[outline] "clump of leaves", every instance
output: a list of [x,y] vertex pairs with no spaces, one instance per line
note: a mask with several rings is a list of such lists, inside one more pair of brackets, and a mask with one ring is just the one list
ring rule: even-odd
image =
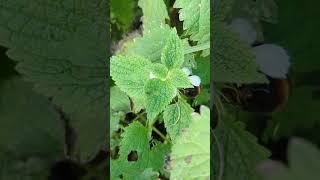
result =
[[214,77],[213,81],[215,90],[215,97],[214,101],[215,107],[218,111],[218,126],[213,130],[214,138],[214,144],[212,148],[213,152],[213,177],[220,180],[223,179],[229,180],[236,179],[246,180],[251,179],[259,179],[260,176],[256,170],[256,166],[261,162],[269,157],[269,151],[258,143],[258,139],[245,129],[245,125],[239,117],[239,109],[227,103],[229,101],[222,92],[222,87],[232,84],[239,86],[244,84],[259,83],[261,84],[268,83],[266,76],[260,72],[259,67],[249,44],[241,39],[240,35],[232,29],[231,24],[232,19],[238,17],[244,17],[255,23],[255,27],[259,26],[259,20],[268,20],[272,21],[274,17],[272,14],[266,14],[271,7],[269,2],[264,4],[264,0],[258,1],[244,0],[246,1],[224,0],[215,0],[213,10],[213,20],[212,24],[213,28],[213,58]]
[[[317,21],[315,17],[306,18],[302,15],[314,7],[314,3],[310,1],[303,4],[281,1],[263,0],[254,1],[250,0],[237,1],[231,0],[215,0],[214,5],[214,20],[213,51],[218,52],[213,54],[215,67],[214,72],[215,76],[213,80],[215,85],[215,104],[219,113],[218,124],[214,132],[215,142],[213,148],[213,161],[214,172],[213,176],[217,179],[239,179],[243,180],[254,179],[316,179],[318,163],[314,163],[318,156],[318,150],[312,145],[300,139],[295,139],[289,144],[288,156],[289,162],[288,167],[278,162],[265,163],[262,175],[257,171],[257,166],[270,156],[270,152],[257,142],[272,143],[281,138],[287,138],[295,134],[314,136],[310,130],[319,124],[317,111],[318,103],[318,81],[313,78],[318,75],[317,57],[312,48],[308,51],[303,50],[317,40],[311,40],[309,34],[313,31]],[[230,105],[230,100],[221,92],[221,88],[231,84],[237,87],[254,83],[259,84],[268,83],[265,76],[261,74],[253,56],[250,45],[239,37],[239,34],[232,30],[231,23],[234,18],[241,18],[247,20],[257,32],[257,42],[264,42],[266,37],[266,42],[274,42],[281,45],[290,51],[292,66],[289,76],[291,81],[290,88],[290,93],[287,105],[279,112],[267,113],[267,114],[247,112],[237,106]],[[292,19],[303,22],[305,26],[303,26],[304,32],[298,37],[294,36],[300,30],[292,26]],[[259,117],[267,118],[267,127],[258,130],[256,137],[248,131],[262,125],[265,120]],[[262,29],[262,21],[267,22],[264,27],[266,31]],[[277,4],[281,6],[279,17]],[[309,107],[307,110],[300,108],[305,105]],[[293,9],[301,13],[292,14]],[[245,124],[250,126],[247,131]],[[306,167],[306,162],[311,163]],[[308,155],[313,156],[310,160]],[[306,157],[302,161],[301,157]]]
[[[48,175],[50,168],[55,162],[67,158],[81,165],[85,165],[94,158],[100,151],[105,149],[107,135],[106,110],[107,81],[106,54],[107,45],[106,41],[109,32],[107,11],[109,3],[105,0],[82,1],[76,0],[57,1],[51,0],[44,2],[34,0],[30,1],[12,0],[14,1],[0,0],[0,45],[8,49],[7,54],[9,58],[15,61],[15,68],[21,77],[16,79],[10,79],[1,83],[1,126],[5,128],[5,124],[12,124],[4,133],[2,142],[11,147],[1,147],[1,155],[6,152],[19,154],[13,156],[5,154],[9,169],[0,172],[1,179],[45,179]],[[23,82],[20,78],[29,81],[30,83]],[[100,175],[104,175],[104,171],[99,171]],[[71,132],[72,136],[65,135]],[[10,138],[9,142],[3,141]],[[9,105],[8,101],[14,103]]]
[[[111,135],[113,158],[111,162],[111,179],[155,179],[159,177],[177,179],[182,175],[187,179],[208,179],[210,175],[210,154],[209,147],[210,135],[209,126],[209,109],[203,105],[200,109],[200,118],[198,115],[192,116],[200,102],[209,103],[209,97],[198,100],[191,100],[183,94],[183,89],[193,88],[190,78],[182,69],[186,67],[204,79],[204,85],[209,85],[209,66],[202,65],[209,62],[210,22],[210,0],[195,0],[189,1],[177,0],[172,7],[167,7],[163,0],[150,1],[146,0],[139,0],[138,4],[142,11],[142,22],[143,34],[125,43],[110,60],[111,77],[115,84],[111,92],[111,123],[113,131]],[[178,33],[177,27],[170,27],[168,11],[169,8],[179,8],[180,21],[183,25],[183,34]],[[190,147],[181,150],[184,145],[191,143]],[[197,141],[196,137],[201,138],[201,143]],[[196,7],[190,9],[190,3]],[[196,154],[204,149],[200,156]],[[205,71],[200,75],[202,69]]]

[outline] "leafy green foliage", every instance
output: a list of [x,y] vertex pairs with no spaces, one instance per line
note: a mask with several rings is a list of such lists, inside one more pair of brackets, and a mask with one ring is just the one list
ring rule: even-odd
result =
[[[110,137],[112,137],[116,130],[117,131],[119,128],[119,121],[125,117],[125,114],[131,111],[130,105],[130,101],[129,97],[116,86],[110,88],[110,104],[111,105],[110,112],[110,129],[109,127],[110,133]],[[113,138],[111,138],[110,144],[111,148],[114,148],[117,144],[117,140]]]
[[129,97],[116,86],[110,88],[110,99],[111,111],[116,112],[123,111],[121,112],[128,113],[130,110],[130,102]]
[[45,179],[49,173],[50,167],[55,161],[64,157],[64,132],[63,125],[58,113],[46,98],[32,91],[32,85],[23,81],[17,77],[13,77],[1,82],[0,89],[1,96],[0,101],[0,126],[3,128],[0,133],[0,179],[31,179]]
[[210,134],[210,127],[208,126],[210,119],[210,111],[208,107],[202,106],[200,109],[200,114],[193,114],[193,118],[190,126],[182,131],[181,136],[178,137],[175,143],[172,148],[171,158],[172,160],[171,164],[172,168],[170,178],[173,179],[210,179],[210,136],[207,135]]
[[[290,95],[286,106],[281,112],[274,114],[274,116],[269,124],[269,126],[266,130],[267,135],[272,138],[277,139],[290,136],[290,135],[300,131],[300,129],[308,129],[320,124],[318,117],[318,109],[320,102],[318,99],[315,99],[313,94],[318,90],[311,86],[305,86],[303,87],[297,87],[292,90]],[[303,109],[300,107],[308,107],[307,109]]]
[[[292,56],[292,60],[293,64],[292,71],[296,73],[296,74],[305,73],[316,71],[319,71],[318,51],[319,47],[319,36],[310,36],[310,34],[315,34],[319,33],[316,31],[320,25],[319,20],[318,22],[319,13],[316,8],[319,4],[319,2],[315,2],[311,0],[304,1],[304,3],[290,3],[286,0],[284,1],[280,1],[277,3],[282,12],[279,16],[278,24],[265,24],[264,28],[266,29],[265,32],[267,40],[275,42],[281,45],[286,49],[290,50],[290,55]],[[296,26],[293,22],[298,24],[302,24],[304,26]],[[309,16],[308,13],[315,14]],[[293,12],[300,12],[298,13],[291,13]]]
[[[162,0],[151,1],[147,0],[139,0],[138,5],[142,10],[142,34],[129,39],[121,40],[119,48],[111,59],[111,77],[119,93],[112,92],[111,96],[115,95],[114,105],[116,109],[128,107],[127,96],[130,100],[130,113],[121,110],[111,114],[112,126],[114,130],[111,139],[112,144],[111,179],[142,179],[155,180],[161,178],[170,178],[170,174],[176,177],[176,172],[182,170],[184,174],[192,173],[190,167],[196,167],[193,176],[198,176],[198,173],[205,172],[208,179],[210,170],[209,161],[209,145],[210,137],[208,108],[202,111],[200,123],[193,123],[192,116],[195,106],[194,99],[184,96],[185,88],[194,88],[188,75],[184,72],[183,67],[189,67],[191,72],[197,65],[195,58],[205,51],[209,55],[209,17],[209,6],[205,6],[201,11],[201,16],[207,14],[207,17],[196,18],[193,22],[201,26],[196,34],[180,35],[176,29],[181,28],[184,22],[188,23],[191,17],[187,17],[176,25],[171,23],[172,13],[168,13],[167,9],[171,10],[175,7],[166,7],[171,4]],[[170,164],[176,163],[178,154],[186,152],[198,156],[193,146],[208,153],[202,157],[206,162],[202,165],[196,165],[197,157],[193,159],[191,165],[183,168],[175,167],[169,172]],[[189,136],[197,137],[202,139],[203,149],[195,144],[187,148],[184,152],[179,150],[183,145],[178,143],[186,142]],[[207,72],[202,76],[209,85],[209,66],[200,68]],[[174,160],[171,160],[169,154],[173,150],[172,146],[176,146],[174,154]],[[189,36],[196,37],[204,36],[203,41],[193,39]],[[190,127],[188,137],[182,132]],[[192,0],[191,4],[195,4],[199,0]],[[204,4],[209,5],[209,0],[205,0]],[[209,97],[205,96],[205,101],[209,102]],[[207,56],[207,65],[209,61],[209,56]],[[198,128],[202,128],[199,134]],[[125,99],[120,101],[121,96]],[[199,75],[202,73],[199,68]],[[196,144],[196,139],[192,140]]]
[[164,64],[169,68],[167,69],[177,68],[181,67],[184,61],[184,57],[183,46],[182,42],[177,34],[176,30],[174,29],[171,33],[162,52],[161,61]]
[[139,99],[144,99],[144,103],[148,117],[147,117],[150,121],[149,123],[153,124],[153,119],[166,108],[177,93],[177,88],[187,88],[192,87],[187,75],[180,69],[184,60],[182,42],[178,36],[175,29],[171,31],[169,39],[166,43],[165,47],[163,48],[161,60],[162,64],[156,63],[151,63],[151,61],[141,57],[127,56],[127,57],[120,55],[111,57],[111,75],[117,86],[131,97]]
[[177,137],[181,134],[181,132],[183,129],[188,127],[192,119],[191,113],[192,115],[193,110],[190,106],[184,99],[180,98],[179,98],[178,102],[169,106],[166,109],[163,116],[166,128],[167,131],[171,138],[172,138],[173,142],[175,142]]
[[[314,134],[314,129],[318,129],[319,122],[318,113],[319,95],[318,97],[319,87],[318,77],[319,73],[318,56],[317,50],[319,46],[318,43],[319,36],[315,35],[313,38],[310,34],[316,34],[315,29],[319,27],[318,16],[306,16],[307,13],[317,14],[318,11],[316,7],[318,3],[311,1],[306,1],[302,4],[296,3],[291,3],[288,1],[282,1],[278,3],[281,12],[278,24],[265,24],[264,26],[266,30],[265,36],[268,41],[273,41],[281,45],[290,53],[292,64],[291,70],[289,75],[291,83],[290,84],[290,95],[288,99],[288,102],[282,111],[274,115],[269,123],[265,133],[266,137],[275,140],[287,138],[294,134],[302,136],[309,133]],[[303,24],[302,27],[292,25],[293,19],[298,23]],[[311,138],[315,138],[318,136],[311,135],[307,136]],[[292,11],[299,11],[299,13],[292,14]],[[298,37],[296,34],[300,32]],[[316,139],[312,139],[313,141],[317,141]]]
[[156,28],[149,32],[145,32],[142,37],[138,37],[133,40],[134,41],[133,43],[128,45],[127,50],[124,52],[127,54],[136,54],[142,56],[151,60],[155,62],[160,62],[161,54],[163,46],[164,47],[167,40],[171,32],[170,27],[165,25],[163,25],[163,27]]
[[143,98],[144,90],[144,86],[145,82],[149,79],[149,75],[150,73],[147,68],[150,63],[150,61],[144,58],[140,57],[135,57],[129,56],[131,57],[119,56],[114,56],[111,58],[110,65],[110,73],[115,83],[119,88],[130,96],[139,98]]
[[165,19],[169,19],[169,18],[166,6],[163,1],[164,0],[156,0],[152,1],[146,0],[139,0],[138,6],[139,5],[143,11],[143,24],[144,32],[148,32],[151,31],[160,25],[164,25],[165,23]]
[[151,122],[156,116],[156,115],[163,111],[165,108],[171,101],[174,96],[176,89],[171,85],[165,81],[164,81],[157,79],[151,79],[146,83],[144,88],[146,97],[146,109],[148,116],[148,118]]
[[258,73],[258,66],[255,61],[255,57],[250,50],[249,46],[242,41],[238,36],[238,35],[233,32],[229,26],[223,23],[217,23],[215,27],[214,36],[215,37],[214,46],[215,51],[214,56],[214,65],[215,69],[214,74],[216,82],[235,83],[245,83],[264,82],[268,82],[263,74]]
[[[121,175],[126,179],[139,179],[139,176],[148,176],[146,177],[154,176],[154,173],[150,173],[153,171],[158,171],[164,168],[164,159],[169,150],[169,146],[165,144],[158,143],[150,149],[149,140],[148,129],[138,122],[134,122],[127,127],[122,135],[122,140],[120,144],[119,159],[113,161],[111,165],[111,171],[112,173],[111,178],[115,178]],[[134,151],[136,152],[137,160],[135,161],[128,161],[128,155]]]
[[213,43],[213,48],[215,53],[213,55],[213,67],[215,68],[214,75],[215,79],[214,80],[215,82],[234,83],[266,83],[267,81],[264,75],[258,72],[258,66],[255,61],[255,58],[251,51],[250,47],[244,42],[240,39],[239,35],[234,32],[228,24],[227,17],[231,16],[234,2],[233,0],[229,0],[225,1],[217,0],[215,3],[214,11],[213,28],[214,26],[213,33],[214,40]]
[[127,46],[126,54],[134,54],[142,56],[147,58],[153,61],[160,61],[162,49],[165,46],[167,39],[171,33],[171,29],[164,21],[169,18],[166,6],[162,0],[148,1],[150,0],[139,0],[138,5],[142,9],[143,13],[143,37],[138,37],[134,39],[134,43]]
[[193,87],[188,77],[181,69],[175,68],[169,71],[168,77],[168,81],[174,86],[178,88],[191,88]]
[[[24,78],[34,83],[37,91],[49,97],[52,97],[55,104],[62,107],[64,113],[70,117],[72,126],[78,135],[74,149],[73,158],[80,156],[81,161],[85,162],[93,158],[99,150],[105,146],[106,131],[105,118],[106,120],[105,105],[106,93],[107,89],[106,84],[106,72],[105,61],[106,57],[105,49],[108,47],[104,40],[107,39],[107,1],[93,0],[95,1],[51,1],[42,2],[34,1],[23,1],[17,0],[13,1],[1,0],[0,14],[0,44],[9,48],[7,55],[12,59],[16,60],[18,64],[16,68],[19,73],[23,74]],[[82,133],[84,132],[94,132],[92,133]]]
[[110,0],[110,11],[111,21],[116,24],[121,28],[125,30],[127,30],[130,26],[134,18],[134,5],[135,7],[134,1],[130,0]]
[[186,30],[185,34],[190,35],[190,39],[194,41],[198,41],[200,43],[210,42],[210,1],[208,0],[194,0],[190,1],[186,0],[177,0],[174,5],[175,8],[180,8],[179,15],[181,21],[184,21],[183,25],[183,29]]
[[[214,169],[215,167],[214,177],[222,176],[225,180],[242,179],[260,179],[256,170],[255,170],[257,165],[267,158],[269,157],[269,152],[263,147],[257,143],[257,138],[255,137],[244,129],[244,124],[238,121],[234,121],[234,117],[227,115],[214,131],[217,137],[216,145],[214,149],[215,158]],[[218,168],[223,168],[223,174],[219,174]],[[218,154],[222,152],[222,157]],[[219,145],[220,149],[218,147]]]

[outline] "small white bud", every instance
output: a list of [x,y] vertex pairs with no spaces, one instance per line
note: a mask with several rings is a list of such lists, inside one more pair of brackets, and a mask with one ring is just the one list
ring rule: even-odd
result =
[[189,76],[190,81],[193,86],[200,86],[201,80],[199,76],[193,75],[191,76]]
[[156,78],[156,76],[151,72],[150,71],[149,78],[152,79]]
[[191,75],[191,72],[189,68],[185,67],[183,67],[182,70],[187,76]]
[[252,49],[253,52],[256,57],[256,61],[259,66],[261,71],[267,75],[273,78],[276,78],[285,79],[290,67],[290,58],[285,49],[284,49],[280,46],[273,44],[263,44]]

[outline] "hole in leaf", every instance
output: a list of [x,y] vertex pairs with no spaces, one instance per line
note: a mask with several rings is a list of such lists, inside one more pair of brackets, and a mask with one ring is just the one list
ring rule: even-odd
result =
[[130,161],[137,161],[138,159],[138,155],[137,151],[131,151],[128,156],[127,160]]

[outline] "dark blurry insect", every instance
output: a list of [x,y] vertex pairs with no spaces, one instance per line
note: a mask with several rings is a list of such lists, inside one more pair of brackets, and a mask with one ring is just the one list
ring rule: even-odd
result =
[[269,84],[246,84],[238,86],[234,85],[229,85],[222,89],[223,94],[227,97],[231,103],[239,104],[244,110],[252,112],[264,112],[268,113],[272,112],[276,112],[282,109],[286,104],[288,100],[290,88],[290,85],[288,77],[288,73],[290,65],[289,58],[286,51],[282,47],[272,44],[255,44],[253,47],[253,53],[255,54],[257,63],[259,65],[261,72],[265,74],[269,81]]
[[193,86],[195,87],[191,88],[182,89],[182,93],[187,97],[191,99],[194,99],[195,98],[200,94],[201,90],[201,86]]
[[289,80],[285,79],[275,79],[269,78],[270,84],[257,84],[243,85],[239,87],[234,86],[223,88],[222,91],[226,97],[230,100],[230,102],[241,106],[245,111],[256,112],[276,112],[282,109],[286,104],[288,100],[289,92]]

